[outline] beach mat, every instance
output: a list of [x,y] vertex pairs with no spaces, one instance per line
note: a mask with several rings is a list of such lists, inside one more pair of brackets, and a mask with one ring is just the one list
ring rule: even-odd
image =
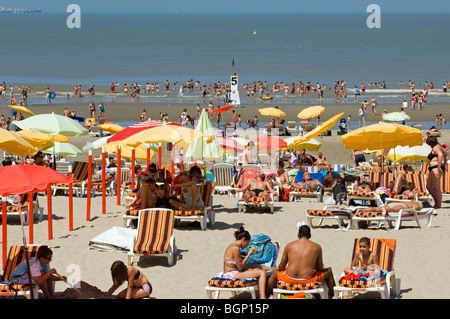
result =
[[107,252],[111,251],[128,252],[133,248],[133,241],[136,235],[136,229],[115,226],[110,229],[100,234],[94,238],[89,242],[88,248],[90,249],[102,251]]

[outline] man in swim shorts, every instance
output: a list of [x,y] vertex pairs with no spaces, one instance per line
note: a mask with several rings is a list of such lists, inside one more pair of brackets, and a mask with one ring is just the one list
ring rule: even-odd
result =
[[286,245],[278,269],[274,271],[268,280],[268,292],[272,290],[276,285],[279,280],[289,284],[295,284],[300,285],[312,283],[321,283],[325,282],[330,292],[330,299],[334,294],[334,290],[335,282],[331,268],[324,268],[323,263],[321,246],[315,243],[310,240],[311,235],[309,226],[303,225],[299,228],[298,235],[298,239]]
[[255,180],[251,180],[245,187],[238,189],[233,189],[231,193],[243,192],[242,198],[246,203],[250,203],[251,198],[256,197],[264,198],[265,205],[271,200],[270,194],[278,194],[273,189],[269,182],[264,181],[264,175],[262,171],[258,171],[255,176]]

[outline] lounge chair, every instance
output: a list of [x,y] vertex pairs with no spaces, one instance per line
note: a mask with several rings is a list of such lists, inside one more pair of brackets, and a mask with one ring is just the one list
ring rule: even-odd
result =
[[[378,255],[379,263],[378,262],[379,269],[387,272],[385,275],[378,279],[372,280],[349,280],[342,274],[337,286],[334,287],[334,293],[336,298],[342,298],[345,294],[350,295],[354,293],[367,292],[377,292],[381,294],[381,298],[390,299],[391,295],[395,297],[400,294],[400,279],[396,277],[394,270],[394,259],[396,247],[396,239],[386,239],[370,238],[370,244],[371,250]],[[351,260],[353,260],[356,252],[359,250],[359,239],[355,239]]]
[[290,134],[291,136],[295,136],[299,135],[299,130],[295,121],[288,121],[287,124],[287,130]]
[[234,180],[234,173],[235,169],[233,164],[220,163],[213,166],[213,174],[215,186],[214,187],[214,191],[220,193],[222,192],[230,194],[230,190],[232,189],[232,185]]
[[370,222],[374,221],[378,223],[379,228],[383,223],[387,230],[393,229],[395,230],[399,230],[401,226],[402,222],[411,221],[415,222],[419,228],[422,228],[419,219],[427,218],[427,222],[426,227],[430,227],[431,225],[432,218],[438,214],[434,208],[423,208],[418,211],[414,209],[410,208],[405,208],[397,212],[389,212],[386,216],[382,216],[382,212],[357,212],[352,216],[353,225],[355,225],[356,229],[359,229],[359,222],[363,221]]
[[[308,225],[312,228],[321,227],[323,220],[333,220],[337,221],[339,228],[343,228],[350,229],[352,226],[352,218],[351,220],[352,213],[351,209],[342,208],[336,205],[325,206],[322,210],[313,210],[311,209],[307,211],[306,216]],[[319,219],[319,222],[317,226],[313,225],[313,219]],[[347,222],[347,226],[345,226],[345,221]]]
[[[293,202],[295,199],[304,197],[309,198],[315,198],[320,202],[324,201],[323,200],[323,190],[321,189],[314,191],[302,189],[299,189],[291,187],[291,189],[289,193],[289,201]],[[324,176],[320,173],[310,173],[311,179],[313,180],[317,179],[318,180],[322,183],[323,186],[324,182]],[[300,170],[296,174],[294,182],[296,183],[300,182],[304,182],[303,175],[304,171]]]
[[[210,280],[205,288],[207,295],[207,299],[218,299],[221,292],[230,292],[234,296],[241,293],[246,292],[250,293],[252,299],[256,299],[256,289],[258,289],[258,279],[254,278],[242,279],[237,279],[235,280],[222,278],[219,273],[219,277],[214,277]],[[270,261],[263,265],[270,267],[275,267],[277,258],[279,254],[280,248],[280,244],[277,242],[272,242],[275,246],[275,254]]]
[[347,197],[349,204],[351,200],[371,201],[375,201],[375,196],[374,191],[380,186],[386,187],[393,181],[394,177],[394,173],[386,173],[370,172],[369,176],[369,180],[373,182],[373,188],[372,192],[365,193],[354,190],[349,190],[347,193]]
[[[74,161],[72,164],[72,173],[75,180],[73,184],[73,190],[77,195],[79,197],[83,197],[87,192],[88,183],[89,163],[87,162],[78,162]],[[57,184],[51,186],[52,191],[54,196],[58,190],[69,191],[69,184]],[[93,162],[91,168],[91,173],[93,173],[95,168],[95,164]]]
[[[20,197],[21,205],[7,203],[6,210],[7,216],[19,216],[20,212],[25,217],[24,224],[27,225],[29,224],[29,194],[21,194]],[[43,209],[39,207],[38,197],[38,193],[33,193],[33,215],[38,215],[38,219],[40,222],[43,218]],[[0,216],[2,215],[2,211],[0,207]]]
[[[8,255],[2,277],[0,283],[0,297],[7,297],[24,296],[29,299],[31,298],[31,289],[33,289],[33,296],[36,300],[38,296],[39,285],[33,285],[30,290],[30,286],[25,284],[19,284],[17,285],[10,282],[10,276],[15,268],[25,259],[25,250],[24,246],[11,246]],[[28,257],[31,258],[36,256],[40,245],[28,245]]]
[[[421,201],[430,201],[432,198],[427,189],[426,188],[426,175],[420,172],[416,172],[412,171],[404,174],[405,178],[409,183],[413,183],[418,190],[418,192],[414,199]],[[386,197],[386,202],[401,201],[407,201],[412,200],[406,196],[401,194],[397,194],[393,195],[391,194],[387,199]],[[440,183],[442,184],[442,178]]]
[[210,183],[206,183],[200,186],[200,191],[204,204],[204,210],[186,211],[174,211],[175,215],[175,222],[180,221],[199,221],[201,228],[203,231],[207,229],[207,224],[208,218],[211,225],[215,225],[215,217],[214,212],[212,208],[212,186]]
[[133,243],[133,249],[128,254],[128,265],[133,265],[136,258],[138,259],[142,256],[167,256],[169,266],[173,265],[175,261],[175,257],[177,250],[175,244],[175,238],[173,234],[174,220],[174,212],[169,209],[145,209],[140,211],[138,221],[136,236]]

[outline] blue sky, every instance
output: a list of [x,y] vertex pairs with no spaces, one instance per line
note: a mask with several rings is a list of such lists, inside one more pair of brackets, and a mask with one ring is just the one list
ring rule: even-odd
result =
[[381,7],[382,13],[450,13],[450,0],[444,0],[343,0],[339,1],[333,0],[319,0],[315,1],[307,0],[232,0],[218,1],[196,0],[171,0],[167,1],[155,0],[135,0],[129,1],[115,0],[11,0],[0,0],[0,4],[11,7],[39,8],[48,13],[66,13],[66,9],[69,4],[78,4],[84,13],[172,13],[176,12],[181,13],[303,13],[361,13],[366,14],[366,9],[369,4],[377,4]]

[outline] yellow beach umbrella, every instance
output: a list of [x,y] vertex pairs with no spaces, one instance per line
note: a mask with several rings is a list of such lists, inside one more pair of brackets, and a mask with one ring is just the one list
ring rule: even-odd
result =
[[201,133],[195,130],[186,127],[174,125],[161,125],[159,126],[153,127],[139,132],[119,142],[119,145],[123,146],[127,145],[136,147],[140,145],[145,143],[152,144],[164,142],[172,143],[176,144],[179,143],[183,143],[190,144],[194,139],[202,137],[208,137],[207,141],[209,142],[213,141],[213,137],[209,135]]
[[259,111],[261,115],[277,117],[285,116],[286,114],[286,113],[275,107],[270,107],[261,109],[257,110]]
[[9,109],[10,108],[19,112],[33,116],[35,115],[32,111],[27,108],[23,106],[17,105],[9,105]]
[[371,125],[362,127],[342,136],[342,140],[344,144],[345,148],[356,150],[375,150],[393,148],[400,146],[418,146],[423,144],[423,139],[421,131],[415,128],[399,124],[391,123],[378,123]]
[[313,138],[305,142],[300,142],[302,143],[295,144],[297,140],[297,139],[301,138],[298,136],[294,136],[288,138],[284,140],[288,145],[285,149],[295,149],[299,150],[306,149],[312,151],[317,151],[321,148],[322,144],[317,140]]
[[303,119],[308,119],[319,115],[326,109],[322,106],[318,105],[316,106],[312,106],[307,108],[303,110],[298,114],[298,118]]
[[70,141],[70,138],[60,134],[51,135],[47,134],[37,133],[34,132],[30,129],[26,130],[19,131],[16,133],[22,136],[22,137],[29,138],[33,139],[41,143],[45,143],[49,141],[53,142],[66,143]]
[[331,129],[336,123],[344,114],[344,112],[341,113],[336,115],[335,116],[319,125],[314,129],[298,138],[294,143],[294,145],[295,145],[309,141],[310,139],[315,137]]
[[[142,144],[135,148],[135,159],[146,160],[147,158],[147,146],[144,144]],[[121,156],[130,159],[132,159],[132,151],[133,147],[129,146],[121,146]],[[103,145],[104,148],[105,146],[105,151],[108,153],[117,153],[118,144],[114,143],[108,143]],[[153,159],[156,153],[154,150],[150,149],[150,160]]]
[[424,162],[428,162],[428,154],[433,150],[428,144],[424,143],[423,145],[410,147],[408,146],[398,146],[390,150],[387,156],[391,161],[395,162],[410,161],[419,160],[423,160]]
[[123,130],[124,128],[121,126],[117,124],[102,124],[98,126],[101,130],[106,131],[112,134],[115,134]]
[[0,128],[0,149],[4,150],[4,151],[14,155],[26,156],[27,155],[33,155],[37,153],[38,149],[34,147],[31,143],[19,135],[17,133]]

